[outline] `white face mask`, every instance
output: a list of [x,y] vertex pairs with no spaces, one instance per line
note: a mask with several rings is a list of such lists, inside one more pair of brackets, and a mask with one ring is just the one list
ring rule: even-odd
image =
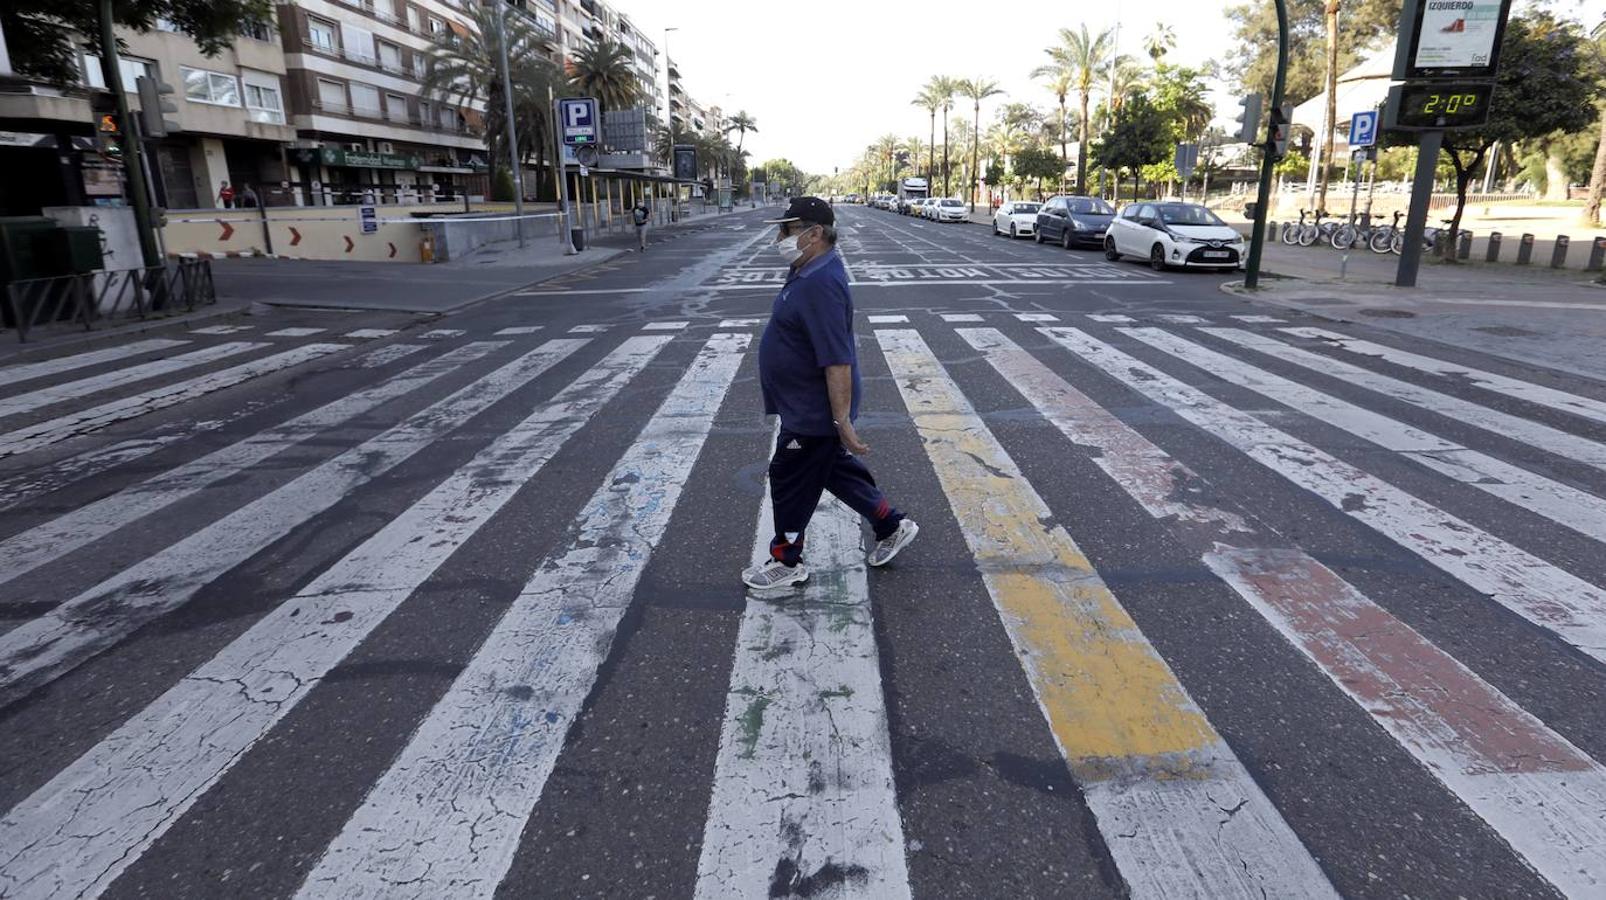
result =
[[788,265],[795,263],[802,255],[802,251],[799,245],[800,234],[795,234],[781,239],[773,245],[776,251]]

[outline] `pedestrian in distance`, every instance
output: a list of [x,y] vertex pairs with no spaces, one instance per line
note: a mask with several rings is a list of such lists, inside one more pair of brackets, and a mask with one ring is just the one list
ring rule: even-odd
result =
[[257,208],[260,204],[259,197],[252,186],[246,185],[243,189],[239,197],[239,206],[242,208]]
[[832,207],[818,197],[795,197],[781,218],[767,223],[779,225],[773,249],[789,266],[787,280],[775,299],[759,346],[759,377],[766,415],[779,415],[780,426],[768,473],[775,528],[767,560],[743,570],[742,581],[752,589],[771,589],[803,583],[809,576],[803,560],[806,527],[826,490],[870,522],[876,541],[867,558],[870,566],[886,565],[917,536],[919,526],[890,504],[860,457],[870,451],[854,430],[862,391],[853,330],[854,309],[844,264],[835,247],[837,238]]
[[632,216],[638,240],[638,252],[644,252],[647,247],[647,228],[651,213],[647,201],[643,197],[635,206],[632,211]]
[[219,201],[221,208],[228,209],[233,208],[235,196],[235,192],[227,180],[221,182],[216,199]]

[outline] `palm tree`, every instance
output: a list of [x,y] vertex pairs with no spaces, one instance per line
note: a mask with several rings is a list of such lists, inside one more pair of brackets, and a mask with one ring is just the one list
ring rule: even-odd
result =
[[[1106,30],[1092,36],[1084,23],[1077,31],[1062,27],[1058,33],[1060,44],[1045,50],[1052,62],[1034,71],[1034,77],[1051,77],[1057,87],[1061,73],[1069,75],[1067,87],[1075,89],[1080,101],[1080,131],[1076,187],[1078,193],[1085,191],[1085,174],[1087,151],[1089,140],[1089,102],[1095,79],[1105,63],[1112,49],[1113,39],[1110,31]],[[1063,122],[1064,94],[1056,92],[1061,99],[1062,117]]]
[[[499,65],[499,31],[495,8],[476,5],[467,10],[473,25],[463,35],[448,29],[436,35],[426,53],[426,66],[420,93],[441,103],[472,109],[484,100],[484,142],[495,167],[508,158],[505,98]],[[537,33],[520,17],[508,16],[503,23],[508,45],[508,68],[512,85],[517,157],[523,163],[534,153],[539,164],[546,161],[551,139],[548,91],[561,80],[558,71],[544,56]]]
[[961,93],[973,100],[972,152],[971,157],[971,178],[967,183],[967,192],[970,196],[970,212],[974,214],[975,198],[975,175],[978,170],[978,157],[980,128],[979,123],[979,109],[981,100],[1003,93],[994,81],[980,78],[960,80],[959,87]]
[[634,71],[632,52],[624,45],[607,38],[579,50],[568,63],[567,72],[571,85],[584,95],[597,98],[599,111],[624,109],[635,105],[640,95],[640,83]]
[[949,195],[949,180],[950,174],[948,114],[952,109],[955,94],[959,92],[959,81],[945,76],[934,76],[931,82],[937,97],[941,102],[943,117],[943,196]]
[[[930,147],[922,140],[916,136],[903,140],[904,146],[908,151],[915,164],[916,171],[919,172],[919,157],[926,154]],[[929,168],[926,175],[929,179]]]
[[938,89],[938,77],[932,77],[921,89],[911,104],[928,110],[930,125],[930,139],[927,146],[928,160],[927,171],[928,189],[935,184],[934,150],[936,145],[935,136],[935,115],[944,105]]
[[[1599,141],[1593,166],[1585,212],[1586,223],[1592,227],[1598,227],[1601,223],[1600,213],[1603,195],[1606,191],[1606,102],[1601,107],[1601,117],[1599,129]],[[1592,31],[1592,36],[1603,56],[1606,56],[1606,22],[1602,22]]]
[[1075,72],[1068,60],[1059,48],[1048,48],[1046,51],[1051,59],[1050,63],[1035,68],[1030,75],[1034,78],[1047,78],[1049,91],[1055,95],[1060,113],[1058,126],[1058,141],[1061,151],[1062,171],[1060,185],[1062,190],[1064,186],[1064,170],[1069,169],[1067,144],[1069,131],[1066,99],[1075,80]]
[[1156,23],[1155,29],[1144,41],[1145,50],[1157,66],[1168,52],[1176,48],[1176,38],[1173,28],[1169,25],[1162,21]]
[[889,133],[879,138],[872,146],[871,150],[879,166],[877,173],[886,172],[886,182],[895,182],[894,162],[897,154],[903,147],[901,140],[894,134]]
[[745,138],[745,134],[751,132],[757,133],[756,120],[744,110],[740,110],[726,120],[725,135],[735,130],[740,135],[736,146],[739,153]]
[[1340,9],[1340,0],[1327,0],[1324,7],[1327,41],[1325,87],[1325,114],[1326,130],[1320,147],[1321,159],[1318,181],[1319,197],[1314,205],[1315,210],[1325,210],[1328,176],[1332,161],[1336,113],[1336,90],[1339,57],[1338,36],[1338,16]]

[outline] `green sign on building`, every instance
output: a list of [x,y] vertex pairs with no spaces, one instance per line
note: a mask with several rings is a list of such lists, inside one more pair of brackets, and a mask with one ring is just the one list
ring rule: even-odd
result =
[[418,157],[384,153],[361,151],[350,151],[342,149],[325,147],[320,149],[321,161],[324,165],[402,170],[416,170],[422,162]]

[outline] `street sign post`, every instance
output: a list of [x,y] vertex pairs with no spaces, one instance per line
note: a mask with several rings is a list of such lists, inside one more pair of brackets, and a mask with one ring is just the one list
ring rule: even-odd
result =
[[596,100],[592,98],[555,98],[552,103],[558,141],[558,176],[561,210],[568,223],[568,236],[564,245],[564,255],[570,255],[583,249],[585,241],[583,228],[574,210],[578,198],[570,196],[564,154],[565,149],[576,153],[582,178],[588,174],[586,161],[578,156],[582,149],[588,151],[587,158],[593,159],[600,140],[601,123]]
[[562,143],[570,146],[595,145],[600,142],[600,123],[597,108],[597,101],[592,98],[562,98],[558,101],[558,117],[561,124]]
[[1175,148],[1174,165],[1182,181],[1182,201],[1186,201],[1188,181],[1198,165],[1199,145],[1195,143],[1178,143]]
[[373,234],[377,232],[378,226],[376,208],[372,206],[360,206],[359,210],[360,230],[362,234]]
[[1377,110],[1370,110],[1353,114],[1350,126],[1348,144],[1353,149],[1373,146],[1376,142],[1379,118]]

